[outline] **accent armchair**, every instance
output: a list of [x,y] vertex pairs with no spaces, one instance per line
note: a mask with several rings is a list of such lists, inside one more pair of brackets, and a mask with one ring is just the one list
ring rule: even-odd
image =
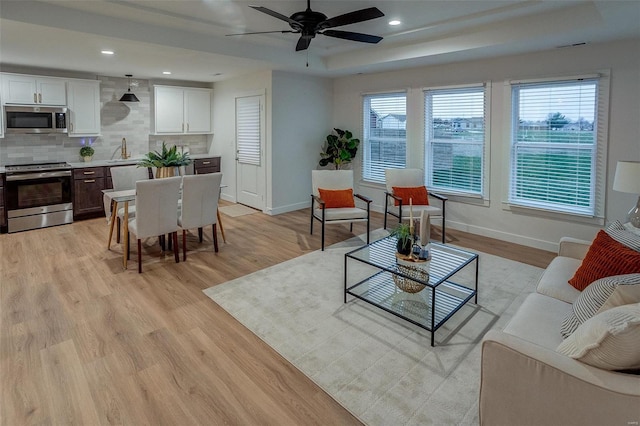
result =
[[[324,251],[325,231],[325,225],[350,223],[350,231],[353,232],[353,222],[367,222],[367,244],[369,244],[370,220],[370,205],[372,200],[359,194],[353,194],[353,170],[312,170],[311,221],[309,234],[313,234],[313,226],[314,220],[321,222],[321,246]],[[366,203],[366,210],[355,206],[355,197]]]
[[[424,186],[424,174],[422,169],[385,169],[386,186],[385,201],[384,229],[387,229],[387,215],[391,215],[397,218],[399,223],[404,220],[408,220],[410,216],[410,207],[408,201],[394,191],[394,187],[399,188],[416,188]],[[414,202],[412,207],[414,218],[419,218],[423,210],[428,212],[430,218],[441,218],[442,222],[442,243],[445,243],[445,209],[447,197],[429,191],[427,195],[441,201],[441,207],[433,206],[429,204],[417,204]]]

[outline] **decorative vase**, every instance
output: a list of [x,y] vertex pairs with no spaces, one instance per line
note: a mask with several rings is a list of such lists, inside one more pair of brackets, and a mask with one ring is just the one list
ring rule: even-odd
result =
[[397,244],[397,252],[400,254],[404,255],[408,255],[411,253],[412,247],[412,241],[409,239],[398,239]]
[[158,167],[156,171],[156,178],[161,178],[172,177],[176,175],[175,170],[176,172],[176,167]]
[[84,156],[83,158],[85,162],[89,162],[92,161],[92,156]]

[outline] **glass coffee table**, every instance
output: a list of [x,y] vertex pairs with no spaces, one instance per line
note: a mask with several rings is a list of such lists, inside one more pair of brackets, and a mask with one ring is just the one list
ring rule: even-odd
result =
[[[410,263],[404,262],[396,257],[396,237],[387,237],[345,254],[344,285],[344,303],[347,303],[347,295],[351,295],[399,317],[431,332],[431,346],[434,346],[435,331],[439,328],[473,297],[477,304],[479,258],[477,254],[443,244],[429,243],[431,260],[423,263]],[[475,263],[475,284],[467,286],[453,282],[451,278],[471,263]],[[352,273],[348,272],[350,264]]]

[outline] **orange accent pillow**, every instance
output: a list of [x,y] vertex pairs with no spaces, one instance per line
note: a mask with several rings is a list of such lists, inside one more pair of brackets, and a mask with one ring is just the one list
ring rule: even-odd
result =
[[[353,193],[353,189],[331,190],[318,188],[319,193],[321,198],[325,203],[325,208],[334,208],[355,207],[355,205]],[[319,208],[323,208],[321,204]]]
[[[392,187],[394,195],[398,197],[402,198],[402,204],[408,206],[409,206],[411,200],[413,205],[429,205],[428,197],[428,193],[425,186],[421,186],[419,187]],[[395,199],[395,206],[399,206],[399,201]]]
[[604,230],[600,230],[591,245],[580,266],[574,275],[568,282],[572,286],[581,291],[585,289],[588,285],[597,280],[605,277],[640,272],[640,252],[634,250],[618,242],[609,236]]

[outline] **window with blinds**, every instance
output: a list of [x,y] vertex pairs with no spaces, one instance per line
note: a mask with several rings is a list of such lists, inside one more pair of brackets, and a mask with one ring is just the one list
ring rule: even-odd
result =
[[486,107],[485,85],[457,88],[429,89],[425,90],[425,150],[426,178],[428,189],[448,193],[477,196],[484,193],[484,166]]
[[406,92],[381,94],[365,95],[363,99],[363,151],[362,174],[365,181],[380,183],[385,183],[385,168],[405,168],[406,164]]
[[581,215],[595,216],[597,212],[596,205],[598,138],[598,78],[512,84],[512,110],[511,165],[509,199],[510,204]]
[[236,98],[236,137],[238,161],[244,164],[249,164],[259,166],[261,165],[261,140],[260,117],[260,96],[245,97]]

